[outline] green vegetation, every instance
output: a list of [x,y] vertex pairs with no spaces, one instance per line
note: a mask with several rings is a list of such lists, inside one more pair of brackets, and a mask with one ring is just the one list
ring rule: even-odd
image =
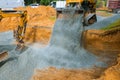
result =
[[55,1],[57,0],[23,0],[25,1],[25,5],[28,5],[33,3],[37,3],[43,5],[49,5],[51,3],[49,2]]
[[117,20],[106,27],[102,28],[102,30],[108,30],[120,28],[120,19]]
[[97,8],[101,7],[105,7],[107,3],[107,0],[97,0],[97,5],[96,3]]
[[25,5],[29,5],[33,3],[40,3],[40,0],[23,0],[25,1]]
[[[29,5],[33,3],[36,3],[44,5],[49,5],[51,3],[49,2],[55,1],[59,1],[57,0],[23,0],[25,1],[25,5]],[[107,0],[97,0],[97,7],[101,7],[106,5]],[[60,0],[63,1],[65,0]]]
[[54,1],[58,1],[56,0],[40,0],[40,4],[45,5],[49,5],[50,3],[50,2]]

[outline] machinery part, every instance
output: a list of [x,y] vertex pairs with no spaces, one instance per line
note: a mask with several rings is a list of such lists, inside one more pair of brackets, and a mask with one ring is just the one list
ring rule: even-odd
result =
[[8,52],[6,51],[2,52],[0,54],[0,62],[5,61],[7,58],[8,60]]
[[83,22],[84,20],[83,25],[86,26],[90,25],[96,22],[97,21],[96,12],[96,0],[84,0],[81,4],[81,5],[84,10],[83,17]]
[[84,19],[83,25],[86,26],[87,26],[96,22],[97,21],[96,14],[92,13],[91,13],[87,15]]
[[2,20],[2,18],[11,17],[20,17],[20,22],[16,30],[14,30],[14,38],[15,38],[17,42],[17,47],[19,44],[19,46],[23,45],[24,41],[23,40],[25,36],[26,29],[27,19],[27,11],[23,11],[11,10],[1,10],[0,8],[0,20]]
[[69,10],[69,12],[73,10],[75,11],[75,14],[83,14],[83,22],[84,26],[87,26],[92,24],[97,21],[96,14],[96,1],[98,0],[66,0],[66,7],[64,8],[59,8],[55,9],[57,10],[57,19],[61,13],[64,14],[61,12],[68,10]]
[[66,8],[62,9],[57,9],[57,13],[56,17],[58,18],[60,14],[70,14],[73,10],[74,14],[82,14],[83,12],[83,10],[70,8]]

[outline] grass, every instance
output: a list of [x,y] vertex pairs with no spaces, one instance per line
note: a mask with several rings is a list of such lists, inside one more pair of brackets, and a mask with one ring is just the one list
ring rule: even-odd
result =
[[117,20],[109,25],[101,29],[104,30],[108,30],[120,28],[120,19]]

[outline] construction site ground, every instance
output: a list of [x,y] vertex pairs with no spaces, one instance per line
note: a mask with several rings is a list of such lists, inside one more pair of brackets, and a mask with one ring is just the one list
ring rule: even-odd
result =
[[[103,27],[104,27],[118,19],[120,19],[120,14],[117,14],[107,13],[108,15],[104,14],[107,12],[102,12],[98,11],[97,13],[98,17],[98,22],[93,25],[94,26],[87,27],[83,34],[82,41],[82,45],[85,50],[95,55],[96,56],[100,57],[99,59],[107,64],[109,66],[102,68],[104,67],[99,67],[95,66],[91,68],[84,69],[84,68],[71,69],[63,68],[57,68],[53,66],[43,69],[34,69],[33,74],[31,77],[31,80],[120,80],[120,36],[120,30],[119,28],[114,30],[104,31],[106,30],[99,30]],[[56,13],[55,9],[49,6],[40,6],[37,8],[26,7],[24,8],[15,8],[18,10],[27,10],[28,14],[28,20],[26,32],[25,37],[25,44],[28,46],[34,46],[38,48],[42,48],[48,45],[50,41],[54,24],[56,20]],[[14,17],[12,18],[4,18],[0,23],[0,31],[1,35],[3,34],[7,34],[7,32],[11,32],[10,33],[18,26],[19,22],[19,18]],[[0,46],[6,46],[3,49],[3,47],[0,50],[1,52],[9,50],[11,50],[16,46],[9,48],[11,46],[6,47],[9,44],[5,43],[3,43],[0,39]],[[0,56],[0,59],[3,59],[1,58],[8,55],[5,52],[4,54]],[[15,44],[15,41],[12,41],[14,42],[10,44]],[[0,38],[4,39],[4,37],[0,37]],[[30,72],[25,72],[28,73]]]

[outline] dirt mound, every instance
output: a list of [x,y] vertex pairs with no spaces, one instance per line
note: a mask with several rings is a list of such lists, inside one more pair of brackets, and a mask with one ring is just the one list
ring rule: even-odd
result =
[[11,17],[13,18],[3,18],[0,23],[0,28],[1,26],[0,31],[1,32],[15,29],[18,25],[19,23],[19,19],[15,17]]
[[83,46],[89,51],[97,55],[102,56],[102,60],[104,60],[104,58],[108,58],[109,60],[108,62],[109,68],[105,70],[104,74],[100,76],[103,76],[99,79],[97,80],[119,80],[120,78],[120,69],[119,71],[120,65],[120,56],[118,59],[118,55],[120,55],[119,52],[120,54],[120,42],[119,35],[120,37],[120,32],[117,28],[116,30],[105,31],[97,30],[90,30],[86,31],[84,35],[85,35],[85,37],[84,41],[85,39],[84,43],[87,44]]
[[119,56],[117,65],[115,65],[107,69],[104,74],[100,79],[101,80],[120,80],[120,54]]
[[27,10],[28,14],[28,25],[29,27],[38,26],[45,26],[49,27],[53,26],[55,20],[56,14],[56,10],[53,8],[49,6],[40,6],[36,8],[27,7],[23,8],[16,8],[16,10]]
[[[76,70],[62,69],[57,69],[53,67],[50,68],[42,70],[36,70],[35,74],[32,78],[31,80],[92,80],[98,77],[99,77],[100,73],[99,74],[100,70],[101,69],[99,69],[95,71],[95,69],[91,70]],[[97,74],[94,74],[95,73]]]
[[[84,46],[86,49],[87,50],[93,53],[98,56],[102,56],[101,60],[104,60],[104,58],[111,58],[111,60],[105,62],[107,62],[109,66],[109,68],[105,70],[105,72],[103,69],[97,70],[71,70],[61,69],[51,68],[44,70],[36,70],[36,72],[34,76],[33,74],[32,80],[70,80],[92,80],[98,78],[98,80],[119,80],[120,78],[120,59],[117,60],[117,57],[120,52],[120,39],[119,41],[120,32],[118,31],[112,32],[112,34],[109,34],[109,32],[106,33],[105,31],[97,30],[89,30],[84,33],[85,37],[83,39],[85,44]],[[18,10],[27,10],[28,12],[28,21],[26,34],[25,41],[28,42],[32,43],[33,42],[40,42],[44,44],[46,44],[49,40],[51,33],[51,29],[54,23],[56,14],[55,9],[54,9],[50,7],[40,6],[37,8],[26,7],[24,8],[15,8]],[[1,21],[0,26],[0,32],[5,31],[12,30],[18,26],[19,22],[18,18],[14,17],[12,18],[5,18]],[[103,76],[100,78],[98,77]],[[102,70],[103,70],[103,71],[99,71]],[[100,74],[103,73],[105,74]]]
[[120,34],[119,30],[115,31],[111,31],[113,32],[111,34],[103,35],[104,34],[109,33],[109,31],[107,32],[100,30],[89,30],[84,33],[85,37],[83,38],[84,40],[85,45],[84,46],[86,49],[87,50],[93,53],[98,56],[102,56],[101,60],[105,60],[104,58],[111,59],[105,62],[107,62],[109,66],[109,68],[101,69],[96,68],[91,70],[83,69],[85,70],[78,70],[80,69],[74,70],[62,69],[50,68],[42,70],[36,70],[34,75],[32,76],[32,80],[94,80],[92,79],[99,80],[119,80],[120,78],[120,69],[119,71],[120,65],[120,56],[118,59],[118,56],[120,52],[119,48],[120,46],[120,40],[118,39],[120,35]]
[[[27,10],[27,14],[28,12],[27,16],[28,20],[26,32],[25,37],[25,41],[30,43],[32,42],[36,42],[47,43],[49,40],[51,34],[51,30],[54,24],[56,16],[56,10],[53,8],[49,6],[40,6],[36,8],[34,8],[27,6],[29,7],[21,7],[14,9],[17,10]],[[0,32],[11,30],[16,29],[19,24],[19,18],[17,17],[12,17],[8,18],[3,18],[1,22],[0,23]]]
[[[36,8],[32,8],[28,6],[29,7],[22,7],[14,9],[16,10],[27,10],[28,14],[28,20],[27,27],[42,26],[52,27],[55,21],[56,13],[55,9],[49,6],[45,7],[47,6],[40,6]],[[11,17],[7,18],[3,18],[1,22],[0,23],[0,28],[1,26],[0,31],[0,32],[4,31],[11,30],[15,29],[19,24],[19,18],[17,17]]]
[[[110,52],[114,52],[115,55],[115,51],[118,55],[120,44],[120,39],[119,41],[120,31],[118,30],[109,31],[99,30],[89,30],[85,32],[84,35],[84,45],[85,43],[84,47],[88,50],[93,51],[93,53],[101,54],[100,53],[102,52],[111,54],[110,53]],[[91,46],[94,50],[94,51],[90,48]]]
[[30,43],[39,42],[43,44],[47,44],[49,41],[51,34],[51,30],[52,32],[51,28],[47,27],[39,27],[35,26],[37,27],[29,27],[27,28],[25,38],[25,42]]
[[120,67],[120,56],[118,59],[118,63],[116,65],[109,68],[104,71],[104,69],[96,69],[96,68],[89,70],[90,69],[79,70],[81,69],[77,70],[79,69],[75,70],[61,69],[57,69],[52,67],[47,69],[41,70],[36,70],[34,74],[35,75],[33,75],[31,80],[119,80],[120,78],[120,69],[119,71]]

